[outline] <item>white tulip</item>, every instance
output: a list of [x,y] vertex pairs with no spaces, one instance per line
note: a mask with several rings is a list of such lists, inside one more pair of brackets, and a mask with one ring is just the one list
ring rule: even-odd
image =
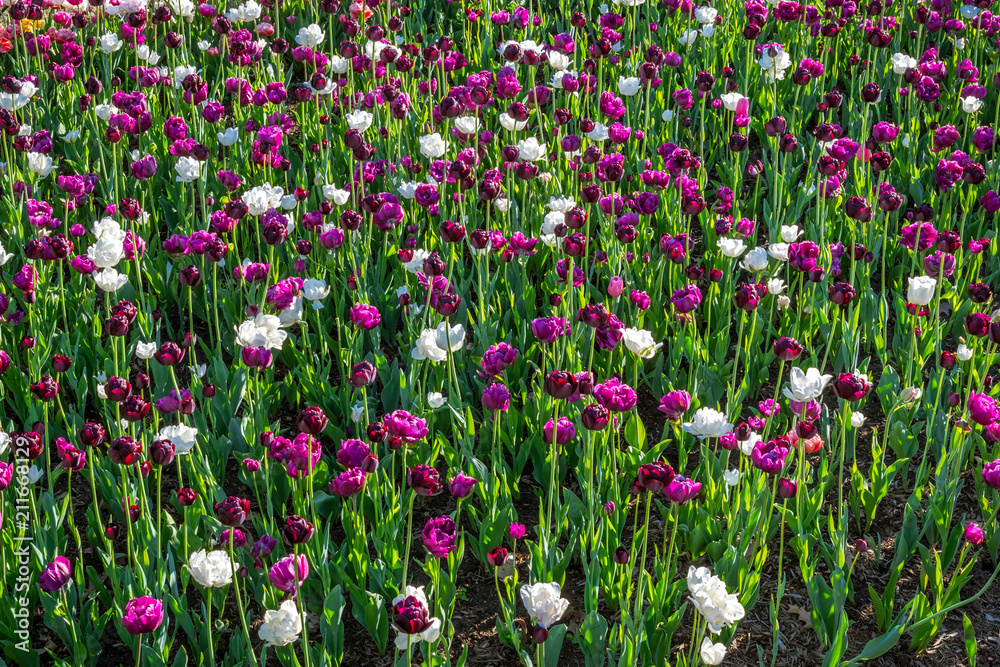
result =
[[181,156],[175,166],[175,170],[177,173],[176,182],[193,182],[199,179],[204,168],[204,163],[187,156]]
[[224,550],[214,550],[208,553],[203,549],[191,554],[186,568],[198,584],[206,588],[220,588],[231,583],[234,567],[228,553]]
[[302,632],[302,621],[297,609],[296,602],[291,599],[286,599],[277,610],[267,610],[264,615],[262,624],[258,632],[260,638],[268,644],[276,646],[284,646],[296,640]]
[[524,129],[527,125],[528,121],[518,121],[505,112],[500,114],[499,120],[502,127],[506,130],[511,132]]
[[726,648],[724,644],[718,643],[714,643],[707,637],[705,637],[700,648],[701,658],[704,664],[713,666],[721,664],[726,654]]
[[692,603],[706,621],[710,632],[717,634],[725,627],[729,627],[745,616],[745,611],[738,599],[738,595],[728,593],[724,582],[718,577],[710,573],[707,568],[697,568],[689,567],[688,585]]
[[768,280],[767,285],[768,293],[776,296],[781,294],[786,287],[785,281],[780,278],[775,277]]
[[424,329],[411,350],[411,357],[415,360],[428,360],[434,362],[440,362],[447,359],[447,352],[437,344],[437,332],[433,329]]
[[851,419],[851,423],[854,428],[861,428],[864,424],[866,422],[866,418],[863,413],[859,412],[852,412]]
[[437,392],[429,392],[427,395],[428,406],[433,409],[437,409],[441,407],[445,404],[445,399],[441,393]]
[[[326,298],[329,294],[331,289],[327,284],[325,280],[311,278],[304,281],[303,286],[303,297],[309,301],[318,302]],[[320,304],[313,306],[317,309],[322,307]]]
[[596,122],[593,129],[586,135],[591,141],[598,142],[603,142],[609,138],[609,131],[607,126],[599,122]]
[[768,255],[766,250],[762,247],[756,247],[746,254],[741,264],[744,268],[750,271],[757,272],[765,270],[768,265]]
[[520,159],[531,162],[534,162],[546,156],[547,152],[545,144],[541,144],[534,136],[527,139],[519,141],[517,144],[520,154]]
[[972,96],[961,98],[962,110],[969,114],[977,112],[983,104],[982,100]]
[[128,277],[118,272],[113,268],[106,268],[101,271],[92,274],[96,284],[102,291],[109,292],[114,292],[124,286],[128,281]]
[[729,486],[735,486],[739,483],[741,476],[740,470],[734,469],[730,469],[725,471],[723,475],[725,483]]
[[4,246],[0,242],[0,266],[5,265],[10,259],[15,256],[11,253],[6,252]]
[[108,268],[116,266],[125,256],[123,239],[107,236],[98,239],[97,243],[89,247],[87,253],[88,257],[93,261],[98,268]]
[[349,128],[363,133],[372,125],[374,117],[372,113],[362,110],[358,110],[345,116]]
[[237,143],[239,137],[238,128],[226,128],[224,132],[217,133],[217,137],[221,146],[230,147]]
[[731,258],[736,258],[742,255],[746,248],[746,245],[742,239],[734,238],[725,237],[717,239],[717,245],[724,256]]
[[705,6],[703,7],[699,7],[694,10],[694,17],[699,23],[706,24],[714,23],[718,15],[718,10],[712,7]]
[[549,52],[547,59],[549,66],[558,71],[565,71],[572,64],[572,60],[569,56],[553,50]]
[[434,159],[442,157],[446,152],[448,145],[439,132],[419,137],[420,152],[429,159]]
[[691,422],[682,423],[682,429],[700,439],[713,438],[718,438],[732,431],[735,426],[727,421],[726,415],[712,408],[703,407],[696,411]]
[[288,334],[280,329],[281,322],[277,316],[263,313],[259,313],[256,317],[245,321],[236,328],[236,344],[241,347],[266,347],[270,349],[281,349],[284,341]]
[[450,348],[453,353],[462,349],[465,343],[466,333],[464,326],[461,324],[457,324],[449,328],[446,322],[441,322],[435,330],[435,340],[438,347],[446,351]]
[[787,262],[788,258],[788,243],[774,243],[769,245],[768,252],[770,256],[780,261]]
[[685,30],[682,34],[679,40],[680,43],[685,46],[690,46],[694,44],[696,40],[700,35],[700,32],[697,30]]
[[936,279],[928,276],[909,277],[908,284],[907,300],[911,303],[920,306],[927,306],[933,298],[935,293],[937,283]]
[[817,398],[821,395],[832,376],[827,374],[823,374],[816,368],[810,368],[804,373],[798,366],[791,369],[789,382],[783,391],[784,396],[801,403],[807,402]]
[[295,39],[296,43],[303,46],[311,48],[321,43],[325,37],[325,32],[316,24],[314,23],[300,29]]
[[766,50],[758,62],[759,66],[765,71],[767,77],[768,83],[773,83],[777,80],[783,80],[785,76],[786,71],[791,67],[792,63],[790,55],[786,53],[782,47],[778,46],[771,46],[777,51],[773,57],[769,54],[770,49]]
[[53,159],[49,156],[45,154],[33,152],[29,152],[27,155],[28,166],[29,170],[40,178],[45,178],[56,168]]
[[623,333],[623,341],[627,349],[640,358],[647,359],[652,358],[664,343],[655,343],[650,331],[631,328],[626,328]]
[[154,440],[168,440],[174,445],[176,454],[180,455],[189,453],[195,445],[198,429],[184,424],[177,424],[164,427],[155,435]]
[[122,48],[124,44],[117,34],[110,32],[103,35],[99,38],[99,48],[106,54],[110,54],[115,52]]
[[736,92],[734,92],[721,94],[720,98],[724,106],[728,111],[735,112],[737,109],[741,101],[747,99],[746,97]]
[[896,53],[891,57],[893,70],[895,74],[900,75],[904,74],[909,69],[917,67],[918,61],[912,57],[902,53]]
[[230,11],[226,15],[232,22],[251,22],[260,17],[262,10],[261,6],[253,0],[247,2]]
[[782,225],[780,228],[780,233],[782,241],[786,243],[792,243],[802,236],[803,232],[797,225],[786,226]]
[[477,132],[480,124],[478,118],[471,116],[464,116],[455,119],[454,124],[455,128],[460,134],[471,135]]
[[136,348],[136,355],[139,359],[146,360],[152,358],[157,349],[157,346],[155,342],[146,342],[138,341]]
[[617,83],[617,87],[620,94],[628,97],[636,95],[638,93],[640,86],[640,81],[638,77],[626,77],[620,76]]
[[530,618],[537,624],[547,629],[560,620],[568,609],[570,603],[561,596],[561,586],[557,583],[538,583],[531,585],[523,585],[521,589],[522,602],[527,611]]
[[272,187],[269,182],[262,185],[255,187],[245,193],[242,198],[247,207],[248,213],[253,216],[259,216],[268,211],[269,209],[278,207],[284,194],[283,188],[279,186]]
[[417,248],[419,249],[414,249],[412,257],[410,261],[404,264],[404,269],[410,273],[415,274],[422,269],[424,260],[430,256],[430,252],[426,250]]

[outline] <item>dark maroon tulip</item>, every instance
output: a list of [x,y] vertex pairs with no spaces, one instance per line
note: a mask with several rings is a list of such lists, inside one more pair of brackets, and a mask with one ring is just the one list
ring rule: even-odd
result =
[[987,335],[990,325],[990,319],[988,315],[984,313],[974,312],[968,315],[965,319],[965,328],[968,334],[978,337],[983,337]]
[[249,500],[233,496],[229,496],[222,503],[215,503],[214,508],[218,519],[224,526],[233,527],[239,527],[244,523],[250,511],[250,505]]
[[833,380],[833,387],[836,394],[841,398],[847,401],[854,401],[861,400],[867,394],[870,389],[870,385],[865,377],[856,373],[841,373]]
[[585,407],[581,414],[581,421],[583,426],[587,429],[592,431],[605,429],[608,425],[610,416],[608,410],[596,402]]
[[782,499],[787,499],[794,498],[797,492],[797,481],[783,477],[778,482],[778,493]]
[[183,359],[185,355],[185,350],[176,343],[169,341],[162,344],[158,350],[154,353],[154,357],[161,365],[168,366],[178,365]]
[[173,443],[169,440],[160,439],[153,442],[150,446],[149,454],[150,456],[150,461],[159,466],[166,466],[173,462],[175,457],[176,449]]
[[108,449],[108,457],[115,463],[119,465],[131,465],[138,462],[141,455],[142,449],[142,444],[129,436],[121,436],[110,442]]
[[615,562],[620,565],[624,565],[628,563],[630,559],[630,553],[627,548],[623,546],[619,546],[615,551],[613,557]]
[[435,495],[441,491],[443,487],[438,471],[434,468],[425,464],[418,464],[408,470],[406,475],[407,485],[419,495],[426,496]]
[[104,390],[108,400],[119,403],[124,402],[131,393],[132,387],[130,383],[123,378],[115,377],[110,377],[104,385]]
[[53,356],[52,365],[54,372],[60,373],[68,371],[72,364],[72,359],[62,354],[57,354]]
[[91,447],[97,446],[103,443],[106,436],[105,430],[103,426],[96,423],[91,422],[84,425],[84,427],[80,430],[79,435],[80,442],[86,446]]
[[376,370],[373,364],[365,360],[354,365],[347,379],[349,384],[355,388],[359,388],[371,385],[374,381],[376,377]]
[[840,282],[831,284],[828,289],[829,297],[830,301],[839,306],[846,306],[852,301],[855,296],[855,290],[851,284],[844,282]]
[[487,553],[487,561],[495,567],[500,567],[504,565],[508,558],[508,552],[504,547],[499,546]]
[[197,494],[192,488],[180,488],[177,492],[177,500],[180,505],[186,507],[191,505],[197,500]]
[[640,466],[638,474],[638,482],[645,490],[653,492],[661,491],[668,486],[675,476],[674,470],[669,464],[659,461],[654,462]]
[[552,372],[544,379],[544,388],[547,393],[554,398],[559,399],[566,399],[576,393],[578,383],[575,375],[567,371],[557,370]]
[[296,515],[290,515],[280,529],[281,536],[286,545],[302,544],[309,541],[312,537],[314,533],[314,529],[313,524]]
[[410,635],[418,634],[426,630],[431,624],[429,612],[422,602],[412,595],[394,605],[392,618],[393,622],[400,632]]
[[315,436],[319,435],[326,427],[329,421],[322,409],[317,406],[309,406],[300,413],[297,420],[297,426],[301,433],[308,433]]
[[969,285],[968,289],[968,293],[971,301],[975,303],[986,303],[992,300],[992,293],[990,287],[984,283],[974,283]]
[[30,390],[37,399],[44,402],[49,402],[55,399],[59,391],[59,383],[50,376],[43,376],[39,381],[30,385]]

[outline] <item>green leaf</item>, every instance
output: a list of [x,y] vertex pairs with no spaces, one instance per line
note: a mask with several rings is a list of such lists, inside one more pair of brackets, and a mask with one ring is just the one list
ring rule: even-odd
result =
[[976,663],[977,648],[977,644],[974,627],[967,615],[963,613],[963,624],[965,645],[970,667],[975,667]]
[[629,445],[639,450],[643,449],[646,439],[646,434],[644,426],[641,420],[637,414],[633,414],[625,426],[625,438]]
[[608,630],[608,623],[601,614],[596,611],[592,611],[580,626],[577,636],[580,649],[583,654],[586,667],[604,667],[605,661],[605,647]]

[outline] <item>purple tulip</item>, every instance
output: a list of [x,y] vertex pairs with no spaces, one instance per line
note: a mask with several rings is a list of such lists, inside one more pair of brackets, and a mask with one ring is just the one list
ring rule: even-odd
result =
[[510,392],[504,384],[498,382],[494,382],[485,388],[482,393],[482,404],[484,409],[494,411],[507,411],[509,407]]
[[753,465],[767,474],[775,474],[779,472],[784,468],[785,462],[785,458],[789,450],[789,443],[787,439],[781,436],[765,442],[761,441],[756,444],[751,455],[751,461]]
[[983,482],[988,486],[994,489],[1000,490],[1000,459],[995,460],[987,463],[985,463],[981,474]]
[[456,547],[457,526],[449,515],[430,519],[426,524],[422,532],[422,541],[430,556],[437,558],[447,557]]
[[353,439],[349,439],[341,441],[341,446],[336,455],[337,461],[347,469],[360,467],[366,458],[371,453],[369,446],[361,440]]
[[381,321],[381,315],[376,307],[369,305],[360,303],[356,303],[350,310],[350,317],[351,321],[355,326],[365,330],[372,330],[378,327]]
[[604,407],[611,411],[622,413],[630,410],[636,405],[637,396],[634,390],[617,378],[612,377],[606,382],[596,385],[593,392],[594,398]]
[[343,498],[352,496],[360,492],[364,487],[366,479],[366,473],[359,467],[353,467],[332,478],[328,484],[328,488],[333,495]]
[[62,556],[57,556],[53,561],[46,566],[39,576],[39,587],[46,592],[55,592],[61,589],[70,581],[71,575],[71,564],[69,560]]
[[270,569],[268,575],[271,582],[277,589],[295,596],[297,592],[298,584],[304,581],[309,576],[309,566],[306,556],[302,555],[289,555],[275,563]]
[[678,421],[682,419],[689,408],[691,404],[691,397],[685,390],[675,390],[664,395],[660,400],[660,404],[657,409],[664,413],[670,421]]
[[465,498],[470,495],[477,481],[475,478],[468,476],[459,471],[449,482],[449,491],[452,496],[460,499]]
[[972,420],[981,425],[986,426],[1000,418],[1000,410],[995,399],[985,394],[977,393],[973,393],[968,400],[968,406]]
[[558,429],[554,428],[552,419],[550,418],[543,428],[543,441],[547,444],[551,444],[553,439],[553,431],[556,430],[557,444],[562,445],[568,444],[574,440],[576,435],[575,426],[571,420],[564,416],[560,416],[558,420]]
[[674,477],[664,490],[665,495],[673,502],[677,504],[683,504],[697,496],[703,484],[679,475]]
[[424,419],[418,418],[404,410],[396,410],[384,416],[383,422],[389,434],[400,439],[403,443],[410,444],[416,443],[423,439],[429,432]]
[[123,626],[129,634],[136,635],[153,632],[159,627],[163,620],[164,615],[162,601],[150,597],[133,598],[127,603],[121,621]]

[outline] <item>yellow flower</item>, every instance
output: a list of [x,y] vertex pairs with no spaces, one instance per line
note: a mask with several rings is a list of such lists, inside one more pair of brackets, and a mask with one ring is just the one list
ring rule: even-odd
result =
[[44,32],[43,28],[44,26],[44,21],[40,19],[38,20],[22,19],[20,23],[21,34],[29,33],[36,34],[40,31]]

